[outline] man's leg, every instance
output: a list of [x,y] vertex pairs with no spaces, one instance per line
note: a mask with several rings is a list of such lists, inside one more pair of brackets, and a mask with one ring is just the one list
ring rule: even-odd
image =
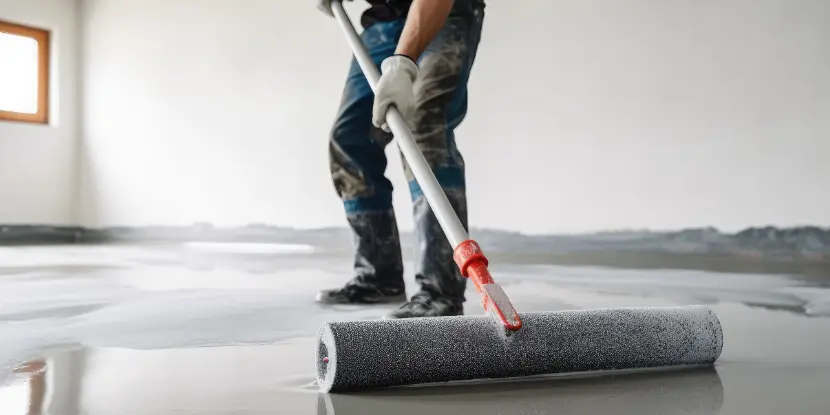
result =
[[[422,56],[419,63],[420,73],[415,85],[415,95],[417,108],[414,123],[413,135],[464,227],[467,228],[467,212],[465,186],[464,160],[455,143],[454,129],[460,124],[466,114],[467,104],[467,83],[478,46],[483,20],[483,7],[471,7],[468,13],[461,13],[450,17],[444,27]],[[398,318],[463,314],[464,293],[467,280],[462,276],[452,258],[453,250],[406,162],[405,170],[412,198],[417,240],[415,275],[421,289],[410,301],[388,317]]]
[[[372,108],[374,97],[369,85],[357,62],[353,60],[343,95],[339,114],[332,130],[329,147],[330,166],[333,183],[337,193],[343,202],[348,222],[351,228],[355,247],[354,278],[341,288],[319,291],[317,301],[327,303],[368,303],[401,302],[406,300],[399,235],[392,203],[392,184],[384,175],[387,163],[384,150],[393,137],[372,125]],[[386,57],[393,54],[403,26],[403,22],[377,23],[364,31],[361,36],[364,44],[378,66]]]

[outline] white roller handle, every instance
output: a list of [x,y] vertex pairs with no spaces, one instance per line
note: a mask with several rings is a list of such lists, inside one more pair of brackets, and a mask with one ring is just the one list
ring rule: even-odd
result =
[[[387,123],[398,145],[436,217],[450,243],[454,248],[470,238],[467,233],[417,145],[408,126],[398,109],[392,105],[387,112]],[[344,9],[340,0],[335,0],[331,2],[332,11],[344,32],[355,56],[372,90],[375,91],[380,74],[373,60],[365,49],[361,40]]]

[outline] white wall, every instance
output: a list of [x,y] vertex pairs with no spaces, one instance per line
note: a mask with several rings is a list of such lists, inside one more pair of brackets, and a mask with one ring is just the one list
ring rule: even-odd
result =
[[[567,1],[527,0],[518,8],[511,1],[489,1],[484,38],[472,79],[470,115],[457,134],[468,165],[471,225],[537,232],[641,227],[660,228],[713,225],[729,230],[752,225],[830,224],[830,53],[830,2],[823,0],[732,0],[703,2],[688,0]],[[83,7],[85,23],[85,133],[83,141],[82,223],[89,225],[188,224],[198,220],[227,225],[255,222],[311,227],[345,224],[328,176],[326,139],[338,104],[350,54],[336,24],[315,10],[312,2],[201,0],[86,0]],[[411,226],[408,197],[398,158],[391,149],[390,175],[397,186],[395,201],[403,229]]]
[[74,203],[77,195],[77,173],[76,169],[78,128],[77,61],[77,4],[75,0],[0,0],[0,19],[38,26],[52,30],[50,125],[45,125],[0,121],[0,224],[39,224],[66,225],[76,223]]

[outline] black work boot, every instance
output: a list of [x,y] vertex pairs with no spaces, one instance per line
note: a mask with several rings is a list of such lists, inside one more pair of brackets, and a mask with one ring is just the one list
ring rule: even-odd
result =
[[342,287],[324,290],[317,293],[316,302],[330,304],[375,304],[406,301],[405,285],[403,278],[403,268],[398,229],[393,210],[348,214],[347,218],[352,231],[355,245],[354,270],[356,276]]
[[319,291],[316,298],[316,302],[328,304],[371,304],[398,303],[406,301],[406,295],[404,286],[380,286],[373,284],[367,284],[361,281],[361,277],[357,277],[347,283],[344,287],[333,289]]
[[460,301],[437,295],[427,290],[423,290],[411,297],[411,300],[403,305],[398,309],[385,316],[386,319],[394,319],[424,317],[453,316],[463,315],[463,303]]

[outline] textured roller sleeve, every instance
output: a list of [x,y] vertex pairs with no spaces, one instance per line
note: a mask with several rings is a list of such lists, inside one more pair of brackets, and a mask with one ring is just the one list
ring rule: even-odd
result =
[[723,344],[722,329],[716,316],[709,308],[701,306],[630,308],[565,311],[545,313],[522,313],[523,328],[509,337],[504,336],[504,331],[487,316],[474,316],[333,322],[324,324],[318,332],[317,369],[318,386],[325,392],[341,392],[428,383],[479,379],[516,377],[545,374],[687,365],[711,365],[719,358]]

